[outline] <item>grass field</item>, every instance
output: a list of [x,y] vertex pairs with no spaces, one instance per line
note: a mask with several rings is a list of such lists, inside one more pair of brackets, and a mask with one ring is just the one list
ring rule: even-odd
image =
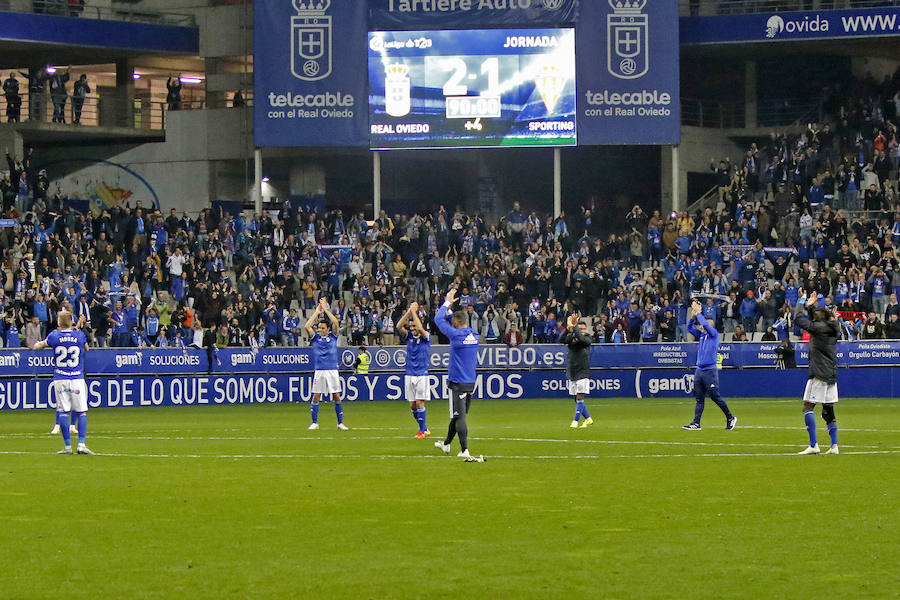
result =
[[[682,432],[692,413],[692,400],[591,400],[594,427],[570,431],[570,401],[476,401],[470,416],[471,450],[488,458],[478,465],[442,455],[432,446],[447,426],[445,404],[430,404],[431,440],[414,441],[415,424],[405,403],[350,403],[345,411],[349,432],[335,431],[332,407],[323,405],[320,431],[309,433],[307,405],[92,410],[88,443],[100,456],[57,456],[60,437],[47,435],[54,417],[50,411],[0,413],[0,499],[2,505],[0,597],[5,598],[553,598],[900,598],[900,401],[843,399],[837,409],[841,432],[841,456],[795,456],[807,441],[798,401],[732,400],[739,428],[727,433],[718,409],[709,403],[702,432]],[[820,444],[827,448],[827,434],[821,426]]]

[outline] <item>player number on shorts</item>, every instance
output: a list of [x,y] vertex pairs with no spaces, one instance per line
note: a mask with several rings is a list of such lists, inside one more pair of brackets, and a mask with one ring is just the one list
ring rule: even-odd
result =
[[56,368],[74,368],[78,366],[79,362],[81,349],[76,346],[67,347],[63,346],[59,346],[55,349],[56,359]]

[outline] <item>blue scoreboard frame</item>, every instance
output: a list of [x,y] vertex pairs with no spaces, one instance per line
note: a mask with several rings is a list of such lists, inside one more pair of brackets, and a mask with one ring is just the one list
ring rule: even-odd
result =
[[572,28],[551,29],[404,31],[370,31],[368,38],[370,145],[373,149],[544,146],[574,146],[577,141],[576,117],[575,34]]

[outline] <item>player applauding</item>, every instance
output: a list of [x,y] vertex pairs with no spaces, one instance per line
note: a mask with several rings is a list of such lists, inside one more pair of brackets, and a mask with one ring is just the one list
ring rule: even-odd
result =
[[579,419],[583,417],[580,427],[585,428],[594,423],[586,408],[584,401],[585,395],[589,392],[590,374],[590,351],[592,339],[587,330],[586,324],[579,320],[578,315],[573,314],[568,317],[566,331],[560,341],[568,347],[567,369],[568,389],[570,395],[574,396],[576,406],[575,415],[570,427],[575,428],[579,427]]
[[[427,438],[430,434],[426,424],[426,409],[425,402],[430,400],[430,390],[428,370],[428,364],[430,352],[430,335],[424,328],[418,314],[418,306],[417,302],[412,302],[406,312],[397,323],[397,329],[400,335],[406,342],[405,394],[419,428],[414,438],[419,439]],[[406,327],[408,322],[410,326],[408,331]]]
[[695,412],[693,420],[682,428],[689,431],[702,429],[700,423],[705,404],[705,398],[707,394],[723,412],[726,418],[726,430],[734,430],[738,419],[733,416],[726,402],[720,395],[718,372],[718,351],[720,336],[712,321],[703,316],[701,304],[697,300],[693,300],[689,313],[688,330],[699,342],[697,353],[697,365],[694,378]]
[[458,435],[461,448],[458,457],[471,459],[468,447],[468,431],[466,419],[475,385],[479,334],[468,326],[468,317],[464,311],[458,311],[452,314],[452,321],[448,321],[447,314],[456,297],[456,289],[451,289],[445,297],[445,301],[435,315],[434,321],[440,330],[450,341],[450,362],[448,371],[449,387],[450,422],[446,439],[434,443],[444,454],[449,454],[452,440]]
[[[322,394],[332,397],[337,419],[337,428],[341,430],[348,430],[347,426],[343,424],[343,410],[340,394],[341,390],[337,359],[337,345],[339,326],[337,319],[331,311],[326,299],[322,297],[314,313],[305,325],[307,331],[311,338],[311,343],[314,372],[312,388],[313,396],[311,406],[311,414],[312,422],[308,429],[313,430],[319,429],[318,419],[319,409],[319,404]],[[327,317],[329,322],[319,320],[323,314]]]
[[826,423],[831,442],[831,446],[825,454],[839,454],[838,441],[838,429],[833,405],[838,402],[836,353],[836,345],[839,328],[836,318],[836,309],[832,311],[817,307],[817,293],[812,291],[804,303],[802,297],[795,308],[795,323],[802,329],[810,332],[809,357],[809,378],[806,385],[803,400],[804,419],[809,436],[809,446],[798,454],[819,454],[814,409],[816,404],[822,404],[822,417]]

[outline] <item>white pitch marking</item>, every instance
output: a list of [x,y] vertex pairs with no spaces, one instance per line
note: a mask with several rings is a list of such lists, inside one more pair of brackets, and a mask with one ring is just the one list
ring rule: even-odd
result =
[[[312,434],[307,436],[289,437],[218,436],[134,436],[112,435],[91,435],[91,439],[142,441],[306,441],[310,442],[342,440],[351,441],[377,441],[408,440],[411,436],[377,436],[367,437],[336,435],[322,436]],[[537,438],[483,437],[472,437],[471,439],[481,441],[528,442],[567,444],[575,444],[640,445],[718,447],[762,447],[766,448],[783,447],[792,448],[799,445],[795,443],[783,444],[720,442],[677,441],[666,441],[650,440],[646,441],[628,440],[566,439]],[[48,434],[19,434],[17,435],[0,435],[0,439],[20,439],[25,440],[46,439]],[[877,450],[881,446],[865,445],[842,445],[843,448],[860,448]]]
[[[651,441],[640,441],[630,440],[626,441],[618,440],[572,439],[517,438],[473,437],[469,439],[484,441],[536,442],[561,443],[615,444],[630,445],[643,445],[710,446],[745,447],[794,447],[798,444],[737,443],[729,442]],[[879,446],[849,446],[845,447],[870,448],[879,448]]]
[[[393,455],[376,454],[370,455],[350,454],[346,455],[324,454],[151,454],[108,453],[97,452],[96,456],[127,458],[197,459],[224,459],[228,460],[245,459],[343,459],[347,458],[358,459],[366,458],[381,459],[449,459],[445,456],[432,454],[408,455],[399,454]],[[487,455],[487,459],[530,460],[573,460],[632,459],[665,458],[772,457],[784,457],[797,456],[795,452],[785,453],[712,453],[690,454],[649,454],[627,455]],[[0,451],[0,455],[31,455],[54,456],[53,452],[17,451]],[[880,450],[882,451],[841,452],[845,455],[900,454],[900,450]]]

